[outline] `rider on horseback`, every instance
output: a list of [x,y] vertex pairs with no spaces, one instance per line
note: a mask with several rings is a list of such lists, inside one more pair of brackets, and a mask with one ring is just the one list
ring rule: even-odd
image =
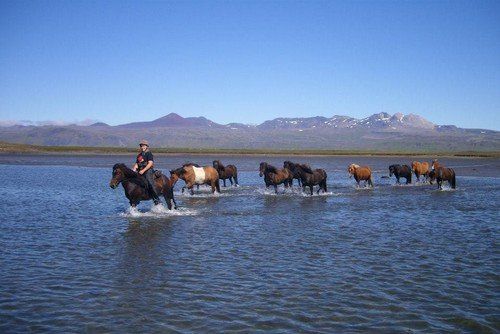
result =
[[147,140],[143,140],[139,143],[140,151],[136,158],[136,162],[133,167],[133,170],[137,172],[145,178],[150,196],[153,198],[155,205],[159,204],[161,202],[154,188],[154,172],[153,168],[154,166],[153,155],[149,148],[149,144]]

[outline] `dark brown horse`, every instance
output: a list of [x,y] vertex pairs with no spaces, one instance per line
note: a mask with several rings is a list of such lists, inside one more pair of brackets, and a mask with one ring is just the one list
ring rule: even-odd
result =
[[438,189],[442,190],[442,182],[447,180],[453,190],[456,188],[456,176],[455,171],[451,168],[443,167],[445,166],[441,164],[436,160],[434,160],[432,164],[432,177],[436,179],[438,185]]
[[412,178],[412,172],[411,168],[407,165],[402,165],[397,164],[389,166],[389,174],[390,178],[394,174],[396,178],[396,184],[400,184],[400,178],[402,177],[406,179],[406,184],[411,184]]
[[220,161],[221,160],[214,160],[213,163],[213,167],[218,171],[220,179],[223,180],[223,187],[226,187],[226,179],[229,179],[232,187],[233,183],[233,179],[234,181],[235,186],[238,186],[238,178],[237,167],[234,165],[229,164],[231,165],[224,166]]
[[317,192],[318,195],[321,189],[326,193],[327,191],[327,172],[323,169],[318,169],[312,170],[311,168],[300,165],[295,166],[295,167],[298,174],[301,180],[302,184],[303,191],[305,192],[306,185],[310,190],[310,195],[313,195],[313,188],[315,185],[319,185]]
[[[143,200],[151,200],[147,186],[147,183],[144,177],[126,166],[124,163],[118,163],[113,166],[112,177],[110,181],[110,187],[114,189],[121,183],[125,191],[125,194],[128,199],[131,206],[135,207]],[[163,195],[167,204],[168,209],[172,209],[172,203],[177,210],[177,205],[174,198],[173,189],[173,182],[159,171],[156,170],[154,178],[154,186],[157,194]]]
[[172,181],[174,185],[180,179],[184,180],[187,188],[191,191],[191,194],[194,194],[193,188],[195,184],[196,185],[209,184],[212,189],[213,194],[216,190],[220,194],[219,176],[218,172],[212,166],[196,167],[193,165],[187,165],[174,170],[170,171]]
[[[299,176],[297,167],[300,166],[302,167],[311,169],[310,165],[306,164],[302,164],[294,163],[290,161],[284,161],[283,167],[289,169],[293,174],[293,179],[296,179],[298,180],[299,187],[303,186],[302,185],[302,182],[300,176]],[[293,181],[292,179],[292,183],[291,186],[293,185]]]
[[259,175],[260,177],[264,176],[264,180],[267,188],[271,185],[273,185],[277,194],[277,186],[280,184],[284,184],[284,187],[287,188],[292,185],[293,176],[292,172],[288,168],[278,169],[275,167],[270,165],[266,162],[261,162],[259,169]]
[[353,175],[357,183],[358,188],[359,186],[359,182],[363,180],[368,183],[373,188],[373,184],[371,170],[369,167],[365,166],[362,167],[356,164],[350,164],[348,168],[348,172],[351,178]]

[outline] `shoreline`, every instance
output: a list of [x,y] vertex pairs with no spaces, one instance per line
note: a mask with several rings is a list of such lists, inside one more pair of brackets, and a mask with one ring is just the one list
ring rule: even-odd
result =
[[[209,149],[167,148],[152,148],[155,155],[164,156],[195,155],[247,156],[343,156],[374,156],[381,157],[404,156],[433,157],[445,157],[500,158],[500,151],[487,151],[481,152],[463,151],[451,152],[429,151],[418,152],[410,151],[392,151],[346,150],[292,149],[277,150],[271,149],[219,149],[215,148]],[[44,146],[6,143],[4,142],[0,144],[0,155],[14,154],[17,155],[71,155],[80,156],[89,155],[93,156],[98,155],[125,155],[137,153],[138,149],[125,147],[92,147],[70,146]]]

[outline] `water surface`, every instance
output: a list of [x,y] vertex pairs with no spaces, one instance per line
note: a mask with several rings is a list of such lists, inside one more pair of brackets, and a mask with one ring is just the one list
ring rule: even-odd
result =
[[[294,190],[276,195],[265,187],[257,171],[260,160],[279,165],[288,157],[244,157],[222,156],[220,160],[239,166],[241,187],[223,189],[221,195],[213,196],[204,188],[194,196],[176,194],[181,209],[174,213],[151,208],[151,203],[141,203],[137,211],[130,211],[121,187],[115,190],[108,188],[112,165],[116,162],[132,163],[131,156],[59,156],[0,155],[1,196],[0,225],[0,332],[142,332],[146,331],[179,332],[423,332],[495,332],[499,330],[498,219],[500,161],[496,159],[441,159],[444,163],[455,168],[458,174],[456,190],[438,191],[435,185],[417,184],[396,187],[394,179],[387,179],[387,166],[394,163],[409,163],[412,159],[403,157],[295,157],[291,159],[327,169],[329,193],[311,197]],[[356,189],[345,168],[352,162],[371,165],[374,171],[375,189]],[[214,156],[157,156],[157,166],[165,172],[187,161],[210,164]]]

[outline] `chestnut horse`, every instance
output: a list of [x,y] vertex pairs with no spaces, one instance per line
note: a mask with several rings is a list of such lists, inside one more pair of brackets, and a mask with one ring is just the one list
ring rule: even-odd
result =
[[456,188],[456,176],[455,171],[451,168],[447,168],[443,166],[445,165],[439,164],[437,160],[434,160],[432,164],[433,178],[435,178],[437,182],[438,186],[438,189],[442,190],[442,182],[447,180],[453,190]]
[[318,195],[321,189],[326,193],[327,191],[327,172],[323,169],[315,169],[314,171],[310,168],[303,165],[299,165],[297,164],[295,168],[302,182],[302,187],[304,192],[307,185],[309,187],[311,197],[313,194],[313,186],[319,185],[317,192]]
[[410,167],[407,165],[402,165],[397,164],[389,166],[389,174],[390,178],[394,174],[396,178],[396,184],[400,184],[400,178],[403,177],[406,179],[406,184],[411,184],[412,171]]
[[417,181],[420,181],[420,176],[424,176],[426,180],[427,179],[429,175],[429,163],[427,162],[423,162],[413,161],[412,164],[412,170],[417,178]]
[[234,165],[229,164],[231,165],[224,166],[220,161],[221,160],[214,160],[213,163],[213,167],[218,171],[220,180],[223,180],[223,187],[226,187],[226,179],[229,179],[232,187],[233,183],[233,179],[234,181],[235,186],[238,186],[238,180],[237,167]]
[[[152,199],[147,188],[147,182],[144,177],[126,166],[124,163],[118,163],[113,166],[112,177],[110,181],[110,187],[114,189],[121,183],[125,191],[125,194],[128,199],[131,206],[136,207],[141,200],[150,200]],[[172,202],[176,210],[178,208],[174,198],[173,189],[174,184],[171,179],[162,174],[160,171],[156,171],[154,175],[154,186],[157,194],[163,195],[167,204],[168,209],[172,209]]]
[[[293,179],[296,179],[298,180],[299,187],[303,186],[302,185],[301,178],[299,175],[297,168],[299,166],[311,169],[310,165],[306,164],[302,164],[294,163],[290,161],[284,161],[283,167],[289,169],[293,174]],[[292,183],[291,186],[293,185],[293,181],[292,179]]]
[[273,185],[277,194],[277,186],[280,184],[284,184],[284,187],[287,188],[292,185],[293,176],[292,172],[288,168],[278,169],[276,167],[272,166],[265,162],[261,162],[259,169],[259,175],[260,177],[264,176],[264,180],[267,188],[271,185]]
[[359,187],[359,183],[361,180],[365,181],[365,185],[367,182],[373,188],[373,184],[371,170],[370,168],[366,166],[360,167],[359,165],[355,164],[351,164],[348,168],[348,172],[350,175],[350,179],[353,175],[357,183],[358,188]]
[[192,195],[195,193],[193,189],[194,185],[210,184],[213,194],[216,190],[220,194],[219,175],[216,169],[211,166],[199,167],[190,164],[186,164],[188,165],[170,171],[172,181],[174,185],[180,179],[184,180],[186,184],[186,187],[190,190]]

